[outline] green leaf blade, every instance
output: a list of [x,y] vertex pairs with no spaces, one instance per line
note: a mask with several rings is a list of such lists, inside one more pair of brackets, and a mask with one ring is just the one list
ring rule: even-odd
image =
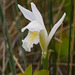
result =
[[32,75],[32,65],[29,65],[26,69],[24,73],[26,75]]

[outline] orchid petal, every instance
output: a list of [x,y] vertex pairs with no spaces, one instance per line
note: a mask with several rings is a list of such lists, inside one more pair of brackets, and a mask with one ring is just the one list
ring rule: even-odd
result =
[[37,31],[40,32],[38,31],[45,29],[41,26],[43,25],[40,25],[40,23],[36,21],[33,21],[31,22],[26,26],[24,28],[23,27],[21,31],[24,32],[24,30],[28,29],[30,31],[35,32],[33,31]]
[[60,20],[56,23],[49,34],[48,40],[48,44],[46,45],[48,45],[54,34],[59,27],[62,23],[66,15],[66,13],[64,13],[64,14]]
[[42,25],[44,26],[43,19],[39,11],[36,6],[32,1],[31,4],[32,11],[37,21],[39,21],[41,24]]
[[20,9],[24,16],[26,18],[31,21],[35,20],[35,18],[34,14],[30,11],[26,9],[20,5],[18,4],[19,9]]
[[39,42],[39,33],[37,31],[33,32],[30,32],[29,30],[27,37],[23,40],[21,41],[23,42],[22,46],[25,50],[26,51],[30,52],[32,47],[33,47],[33,44],[38,44]]

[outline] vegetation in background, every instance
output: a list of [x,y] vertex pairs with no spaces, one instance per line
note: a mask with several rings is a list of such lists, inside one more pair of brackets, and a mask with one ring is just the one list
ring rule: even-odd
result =
[[[75,42],[75,14],[74,16],[75,10],[75,1],[73,0],[0,0],[0,75],[10,75],[8,74],[17,75],[32,75],[33,72],[33,75],[43,75],[43,73],[46,73],[48,75],[75,75],[75,53],[75,46],[74,48]],[[42,61],[43,59],[41,55],[41,49],[39,45],[38,43],[38,45],[33,47],[31,52],[25,52],[23,48],[22,47],[22,39],[27,35],[28,31],[26,29],[26,32],[22,33],[21,32],[22,27],[23,27],[29,23],[29,21],[28,21],[24,18],[22,14],[19,10],[17,6],[19,4],[30,10],[31,10],[30,5],[31,2],[34,2],[37,7],[40,11],[44,19],[44,22],[48,32],[50,31],[53,26],[60,18],[65,11],[66,15],[66,16],[64,21],[62,25],[63,26],[59,28],[55,34],[48,48],[48,59],[45,59],[44,62]],[[47,69],[49,70],[44,70],[42,69],[45,67]],[[39,72],[39,66],[41,70]],[[45,64],[45,66],[43,67],[43,64]],[[32,66],[33,66],[33,70],[32,71]],[[32,65],[28,65],[31,64],[33,64]],[[28,66],[27,68],[25,67]]]

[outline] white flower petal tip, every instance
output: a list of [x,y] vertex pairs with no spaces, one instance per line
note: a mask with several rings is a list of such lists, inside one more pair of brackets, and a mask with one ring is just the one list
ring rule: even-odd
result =
[[35,20],[35,17],[33,13],[27,9],[18,4],[18,7],[26,19],[30,20],[31,21]]
[[66,15],[66,13],[64,13],[62,17],[59,21],[62,19],[62,21],[61,21],[62,23]]
[[18,4],[19,9],[20,7],[22,6]]
[[44,24],[43,19],[41,14],[34,3],[32,1],[31,4],[32,11],[34,15],[36,20],[42,24],[44,27]]
[[36,5],[32,2],[31,1],[31,6],[36,7]]
[[21,29],[21,32],[24,32],[26,28],[25,27]]
[[18,3],[18,8],[21,10],[24,8],[19,4]]
[[31,4],[31,5],[35,5],[32,1]]
[[52,38],[56,31],[62,23],[66,15],[66,13],[64,13],[60,20],[55,24],[50,33],[49,33],[47,46],[48,46],[48,45],[50,42]]
[[66,13],[64,11],[64,16],[66,16]]

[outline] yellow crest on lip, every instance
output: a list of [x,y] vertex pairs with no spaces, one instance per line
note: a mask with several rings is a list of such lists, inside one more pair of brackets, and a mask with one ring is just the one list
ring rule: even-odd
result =
[[30,32],[30,42],[31,44],[34,39],[35,41],[35,38],[40,34],[36,31],[34,32]]

